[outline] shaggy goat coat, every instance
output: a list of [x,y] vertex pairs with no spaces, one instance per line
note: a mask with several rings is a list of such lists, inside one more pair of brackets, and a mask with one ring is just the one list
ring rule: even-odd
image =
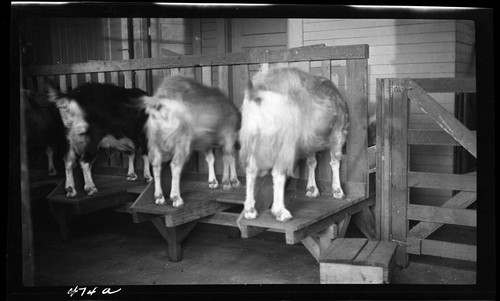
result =
[[200,151],[205,153],[209,169],[209,188],[218,188],[214,167],[214,157],[212,148],[223,147],[224,172],[222,181],[224,189],[240,186],[237,178],[234,155],[234,146],[237,139],[237,130],[240,124],[240,115],[233,103],[223,95],[219,89],[205,86],[190,78],[179,76],[166,77],[153,97],[144,97],[146,111],[149,116],[146,125],[149,154],[152,165],[155,184],[155,203],[162,206],[165,202],[160,183],[161,163],[171,160],[172,182],[170,197],[175,207],[183,206],[179,185],[181,171],[192,150]]
[[[247,88],[242,108],[242,126],[240,132],[240,159],[243,166],[247,168],[247,185],[253,185],[253,175],[272,169],[273,177],[281,178],[292,175],[296,163],[299,158],[307,157],[309,166],[313,173],[309,172],[308,190],[314,190],[313,197],[319,194],[314,178],[314,170],[316,166],[315,153],[326,149],[331,151],[333,177],[332,186],[335,198],[340,198],[344,197],[338,178],[338,172],[339,162],[342,156],[342,148],[347,134],[348,120],[347,107],[339,91],[331,81],[325,78],[312,75],[295,68],[275,68],[255,75]],[[285,212],[284,205],[278,204],[283,200],[276,200],[279,196],[276,191],[282,188],[277,187],[275,178],[275,196],[272,210],[280,221],[292,218],[290,214]],[[252,212],[254,202],[251,187],[247,187],[247,203],[245,211]],[[253,218],[257,215],[248,213],[246,218]]]

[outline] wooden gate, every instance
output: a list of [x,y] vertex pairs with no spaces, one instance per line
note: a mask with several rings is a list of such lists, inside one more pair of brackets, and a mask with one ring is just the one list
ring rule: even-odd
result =
[[[382,240],[394,241],[400,244],[397,255],[397,264],[405,267],[408,262],[408,254],[429,255],[471,261],[476,261],[476,246],[428,239],[426,238],[444,224],[450,224],[476,227],[476,210],[465,209],[476,201],[476,173],[452,174],[420,172],[411,171],[409,161],[409,145],[437,145],[462,146],[475,157],[477,157],[475,132],[469,130],[427,93],[476,93],[475,78],[377,79],[377,173],[376,210],[377,228]],[[409,191],[413,187],[454,190],[460,192],[440,206],[419,205],[411,203]],[[442,130],[418,130],[409,128],[409,102],[413,102],[436,122]],[[410,221],[417,221],[417,224],[410,228]]]

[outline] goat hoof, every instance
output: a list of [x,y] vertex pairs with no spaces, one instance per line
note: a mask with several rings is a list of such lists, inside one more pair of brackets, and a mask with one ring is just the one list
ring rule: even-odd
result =
[[222,184],[222,189],[225,190],[230,190],[232,187],[231,183],[228,181],[223,181]]
[[92,196],[96,194],[97,194],[98,191],[96,187],[85,187],[85,190],[88,196]]
[[281,222],[286,222],[292,219],[293,217],[289,211],[285,209],[280,209],[282,210],[272,210],[273,215],[275,215],[276,219]]
[[315,187],[309,187],[307,188],[306,197],[311,198],[315,198],[319,196],[319,190]]
[[152,182],[153,178],[151,176],[147,175],[144,176],[144,177],[146,181],[146,183],[148,183]]
[[164,205],[165,203],[165,199],[162,194],[158,194],[160,195],[155,195],[155,204],[158,205]]
[[335,189],[337,190],[333,190],[333,197],[336,199],[344,199],[345,197],[345,195],[341,189]]
[[57,171],[54,169],[49,169],[48,172],[48,176],[55,176],[57,175]]
[[183,199],[179,196],[175,196],[171,197],[171,199],[173,203],[172,205],[176,208],[183,207],[184,205]]
[[75,187],[70,186],[68,187],[66,187],[66,192],[67,192],[66,196],[71,198],[76,196],[77,193],[75,189],[73,188]]
[[137,174],[133,173],[129,174],[127,176],[127,181],[136,181],[138,178]]
[[216,181],[218,180],[213,180],[208,182],[209,189],[217,189],[219,186],[218,182]]
[[258,216],[258,212],[254,209],[256,208],[252,208],[250,209],[245,209],[244,215],[245,219],[254,219]]
[[237,188],[241,186],[241,184],[239,180],[237,179],[233,180],[231,180],[231,185],[233,188]]

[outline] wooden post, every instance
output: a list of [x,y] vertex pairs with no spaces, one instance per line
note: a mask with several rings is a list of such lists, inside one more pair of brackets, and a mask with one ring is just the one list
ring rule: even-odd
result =
[[[392,218],[391,229],[392,240],[406,242],[408,230],[407,209],[409,196],[408,181],[408,116],[409,106],[406,80],[392,80],[392,96],[390,99],[392,107],[392,153],[390,158],[391,162],[391,177],[390,181],[391,197],[391,214]],[[408,263],[408,257],[405,246],[401,244],[396,253],[396,262],[398,266],[405,267]]]
[[[367,59],[346,60],[347,68],[347,91],[346,100],[348,108],[350,126],[346,144],[347,154],[349,154],[342,163],[347,172],[347,177],[344,181],[346,194],[354,194],[368,196],[368,170],[367,151],[368,147],[367,134],[367,114],[368,100],[367,73],[368,75]],[[354,183],[364,183],[364,188],[361,192],[357,185],[351,185]]]
[[377,184],[376,195],[376,206],[375,210],[376,214],[377,239],[385,241],[389,241],[391,219],[390,202],[390,193],[391,153],[391,124],[392,108],[390,100],[391,88],[389,79],[377,79],[377,125],[377,165],[376,180]]
[[197,222],[191,222],[174,227],[166,227],[163,217],[157,217],[151,219],[153,224],[168,243],[168,257],[170,261],[178,262],[178,261],[182,260],[181,243],[187,236],[192,229],[193,229]]

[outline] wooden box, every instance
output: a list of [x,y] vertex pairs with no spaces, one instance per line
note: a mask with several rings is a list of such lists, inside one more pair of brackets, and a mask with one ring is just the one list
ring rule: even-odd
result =
[[355,238],[339,238],[334,240],[331,244],[320,256],[320,280],[321,284],[378,284],[389,283],[390,275],[395,264],[394,255],[397,247],[394,243],[379,241],[368,241],[367,239]]

